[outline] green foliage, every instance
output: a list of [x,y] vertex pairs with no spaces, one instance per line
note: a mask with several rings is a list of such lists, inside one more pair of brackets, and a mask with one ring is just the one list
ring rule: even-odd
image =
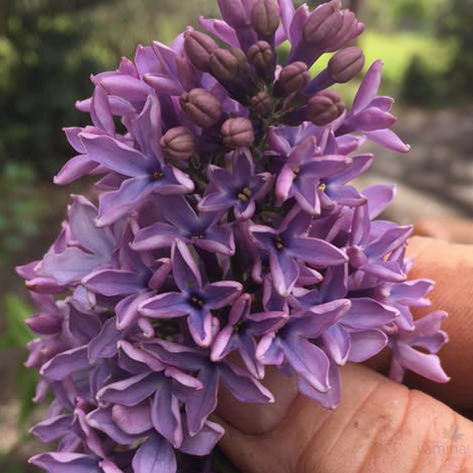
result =
[[408,104],[429,107],[440,105],[444,96],[444,82],[442,76],[430,68],[423,57],[417,55],[413,57],[404,77],[401,90],[401,99]]
[[25,320],[32,314],[32,308],[19,297],[12,295],[7,295],[4,299],[3,305],[4,319],[6,328],[4,332],[0,337],[0,350],[4,350],[9,348],[24,347],[34,336],[25,323]]
[[420,31],[424,33],[431,33],[435,30],[436,22],[442,9],[451,0],[401,0],[379,1],[367,0],[369,3],[366,12],[366,19],[370,26],[376,28],[380,31],[393,31],[405,29],[412,31]]
[[39,0],[34,2],[23,0],[3,0],[6,18],[3,35],[0,39],[0,54],[3,60],[0,70],[0,165],[7,160],[17,162],[28,162],[40,172],[51,174],[68,153],[65,141],[60,130],[64,125],[80,121],[79,117],[72,104],[78,97],[87,96],[90,90],[88,79],[90,73],[99,70],[103,64],[82,47],[89,31],[83,12],[92,5],[101,2],[86,0],[70,0],[66,2],[55,0]]
[[473,96],[473,57],[473,0],[451,0],[449,6],[445,9],[444,13],[439,21],[439,31],[440,35],[447,39],[454,41],[456,46],[455,53],[449,69],[446,75],[448,81],[451,94],[459,98]]
[[27,240],[37,236],[40,231],[40,223],[48,208],[48,204],[39,194],[36,175],[32,169],[24,163],[22,164],[9,163],[5,167],[0,179],[0,263],[5,260],[14,253],[18,253],[25,245]]
[[[32,308],[19,297],[12,295],[8,295],[4,297],[2,310],[4,315],[4,329],[0,339],[0,352],[15,349],[25,350],[26,344],[34,338],[32,333],[24,322],[32,313]],[[31,370],[27,370],[23,365],[18,365],[16,373],[16,385],[17,395],[20,405],[19,425],[23,427],[33,410],[34,406],[32,402],[34,395],[35,387],[37,379],[35,374]]]

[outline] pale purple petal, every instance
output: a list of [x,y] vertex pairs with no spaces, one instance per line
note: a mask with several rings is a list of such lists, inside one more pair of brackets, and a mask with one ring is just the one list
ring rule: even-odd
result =
[[369,330],[361,332],[354,332],[350,334],[350,350],[348,360],[352,362],[361,363],[366,361],[379,353],[387,346],[388,340],[387,336],[382,332],[378,330]]

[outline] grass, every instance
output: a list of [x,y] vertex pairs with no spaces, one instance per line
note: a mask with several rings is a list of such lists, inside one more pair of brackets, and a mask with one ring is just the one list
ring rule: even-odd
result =
[[[447,69],[455,48],[454,44],[436,39],[434,36],[417,32],[401,31],[388,33],[372,30],[364,33],[360,38],[359,44],[365,53],[366,59],[366,70],[376,59],[382,59],[384,63],[382,93],[390,95],[398,95],[405,73],[414,57],[419,56],[432,71],[441,72]],[[354,81],[334,88],[339,90],[345,100],[349,102],[356,92],[358,84]],[[326,54],[314,65],[311,72],[314,76],[325,68],[332,55]],[[283,45],[283,49],[287,49],[288,45]]]
[[369,31],[364,33],[360,40],[360,45],[363,49],[365,53],[367,66],[378,59],[384,60],[384,73],[389,82],[398,87],[402,82],[405,73],[413,58],[417,56],[422,58],[426,65],[434,71],[439,72],[443,71],[447,69],[454,50],[454,44],[439,40],[432,36],[411,32],[398,32],[389,34],[373,31]]

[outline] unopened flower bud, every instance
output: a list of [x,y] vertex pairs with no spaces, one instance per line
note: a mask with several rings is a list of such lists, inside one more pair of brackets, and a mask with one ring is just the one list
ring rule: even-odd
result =
[[315,46],[322,44],[332,32],[336,31],[341,27],[343,20],[343,16],[340,10],[339,0],[335,0],[324,4],[314,10],[309,17],[304,27],[303,34],[305,42],[310,45]]
[[283,68],[280,74],[279,79],[277,83],[277,88],[281,91],[286,95],[299,91],[303,88],[309,83],[310,79],[310,74],[308,68],[306,64],[302,62],[295,62]]
[[180,104],[185,113],[192,119],[195,124],[203,128],[211,127],[217,123],[222,114],[222,105],[215,95],[205,89],[197,88],[187,93],[183,93],[180,98]]
[[250,104],[252,109],[259,114],[264,115],[270,112],[272,107],[272,100],[268,92],[264,91],[260,91],[259,93],[251,98]]
[[363,251],[362,251],[360,247],[356,246],[352,246],[347,249],[347,257],[348,255],[350,265],[356,269],[360,268],[362,266],[367,263],[367,258]]
[[210,36],[198,31],[193,30],[185,32],[185,40],[184,45],[187,55],[192,63],[200,70],[207,72],[209,71],[209,67],[210,59],[214,51],[218,49],[218,45]]
[[250,48],[248,52],[248,62],[252,65],[259,70],[265,70],[272,67],[275,62],[275,55],[273,49],[270,44],[265,41],[258,41],[257,43],[253,44]]
[[220,48],[215,50],[210,59],[209,68],[212,75],[218,80],[222,82],[229,82],[236,79],[246,64],[246,56],[239,48],[232,48],[226,49]]
[[251,23],[254,29],[257,33],[259,37],[268,38],[272,37],[276,32],[280,23],[279,11],[278,6],[274,0],[259,0],[254,6],[251,12]]
[[195,149],[195,141],[194,136],[189,129],[182,127],[176,127],[168,130],[162,138],[161,137],[160,143],[166,156],[171,159],[180,160],[186,160],[193,156]]
[[61,330],[62,320],[58,315],[56,315],[45,313],[39,313],[25,321],[29,328],[38,334],[43,335],[51,335],[56,333]]
[[246,118],[240,117],[238,118],[232,118],[225,121],[222,126],[221,133],[223,137],[223,141],[226,146],[230,148],[247,147],[251,146],[255,139],[253,126],[250,120]]
[[339,94],[334,91],[322,91],[310,99],[307,106],[308,107],[307,116],[310,121],[317,126],[324,126],[332,122],[340,116],[346,108]]
[[328,67],[328,72],[332,80],[337,83],[345,83],[350,81],[360,73],[364,67],[365,59],[363,52],[359,47],[349,47],[340,51],[333,56],[329,62]]

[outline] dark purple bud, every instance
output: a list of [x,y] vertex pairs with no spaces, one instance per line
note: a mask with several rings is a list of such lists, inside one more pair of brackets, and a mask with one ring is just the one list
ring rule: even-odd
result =
[[257,33],[259,37],[268,38],[272,37],[276,32],[280,23],[280,19],[278,6],[274,0],[259,0],[254,6],[251,12],[251,23],[254,29]]
[[187,55],[192,63],[200,70],[207,72],[209,71],[209,67],[210,59],[214,51],[218,49],[217,43],[209,36],[201,32],[193,30],[188,30],[185,34],[185,40],[184,45]]
[[224,144],[230,148],[248,147],[252,145],[255,139],[253,126],[250,120],[242,117],[228,119],[224,122],[221,128],[221,132]]
[[229,82],[236,79],[244,68],[246,63],[246,56],[239,48],[232,48],[226,49],[220,48],[215,50],[210,59],[209,68],[212,75],[220,82]]
[[258,41],[257,43],[253,44],[250,48],[248,52],[248,62],[252,65],[259,70],[267,70],[268,68],[272,68],[275,62],[275,55],[273,49],[270,44],[265,41]]
[[327,40],[328,36],[337,31],[341,27],[343,20],[343,16],[340,10],[340,5],[339,0],[333,0],[330,2],[322,5],[314,10],[309,17],[304,27],[303,34],[305,42],[312,46],[318,46]]
[[345,83],[350,81],[360,73],[364,67],[365,59],[363,52],[359,47],[349,47],[340,51],[333,56],[329,62],[328,67],[328,73],[332,80],[337,83]]
[[309,83],[310,79],[310,74],[307,65],[303,62],[299,61],[288,65],[282,69],[278,81],[276,85],[277,93],[281,92],[286,95],[299,91]]
[[201,79],[202,72],[196,69],[196,68],[187,57],[176,57],[176,66],[177,70],[178,78],[185,90],[190,90],[194,88],[199,87]]
[[325,126],[337,119],[345,110],[345,106],[339,94],[334,91],[322,91],[310,99],[307,106],[307,117],[312,123],[318,126]]
[[184,127],[176,127],[168,130],[162,138],[161,137],[160,143],[166,156],[171,159],[180,160],[186,160],[193,156],[195,152],[195,140],[194,136],[190,130]]
[[29,328],[38,334],[43,335],[51,335],[61,331],[62,319],[57,315],[45,313],[40,313],[30,318],[25,321]]
[[205,89],[197,88],[187,93],[183,93],[180,98],[180,104],[185,113],[192,119],[195,124],[203,128],[211,127],[217,123],[222,114],[222,105],[215,95]]
[[264,91],[260,91],[259,93],[251,98],[250,105],[252,109],[259,114],[264,115],[270,112],[272,108],[272,99],[268,92]]
[[241,0],[218,0],[218,4],[223,18],[227,23],[235,29],[239,27],[245,27],[248,23],[248,12],[245,7],[245,3]]

